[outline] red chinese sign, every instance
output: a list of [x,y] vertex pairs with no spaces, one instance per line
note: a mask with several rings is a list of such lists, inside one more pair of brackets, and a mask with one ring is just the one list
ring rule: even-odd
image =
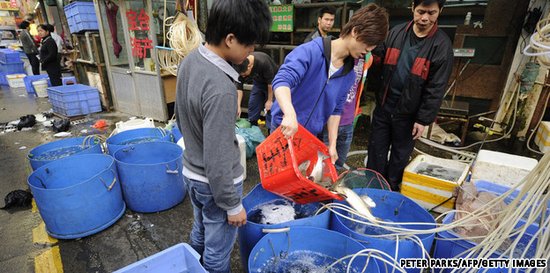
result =
[[[131,31],[147,31],[150,29],[149,24],[149,20],[150,18],[147,14],[144,9],[140,9],[139,14],[135,11],[131,9],[126,12],[128,23],[128,29]],[[137,57],[141,59],[146,58],[148,49],[152,49],[152,40],[147,38],[143,39],[131,38],[132,53],[134,57]]]

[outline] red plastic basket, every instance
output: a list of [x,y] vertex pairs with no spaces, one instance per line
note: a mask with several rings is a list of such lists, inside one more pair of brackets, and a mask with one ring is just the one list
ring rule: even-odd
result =
[[[291,139],[286,139],[279,128],[277,129],[256,148],[260,177],[263,188],[271,192],[300,204],[336,199],[342,200],[342,198],[303,176],[297,167],[304,161],[309,160],[311,164],[306,172],[310,173],[318,158],[317,152],[319,151],[325,155],[328,155],[328,149],[325,144],[300,125],[297,132]],[[324,169],[324,177],[328,176],[333,183],[336,181],[338,176],[335,168],[331,161],[330,156],[323,161],[329,167]]]

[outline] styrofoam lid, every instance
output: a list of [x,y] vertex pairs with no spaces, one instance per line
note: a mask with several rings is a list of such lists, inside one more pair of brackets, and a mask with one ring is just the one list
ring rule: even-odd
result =
[[510,154],[499,152],[487,150],[480,150],[476,160],[479,162],[484,162],[516,168],[528,170],[532,170],[538,163],[537,159]]

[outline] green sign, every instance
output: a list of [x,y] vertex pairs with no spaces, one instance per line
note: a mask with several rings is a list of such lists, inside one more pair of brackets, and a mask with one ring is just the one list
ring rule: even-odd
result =
[[293,32],[293,27],[294,9],[293,5],[270,5],[270,9],[272,16],[273,23],[271,30],[273,32]]

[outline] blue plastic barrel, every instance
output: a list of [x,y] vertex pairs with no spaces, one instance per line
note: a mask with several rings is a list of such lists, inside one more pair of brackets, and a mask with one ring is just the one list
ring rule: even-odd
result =
[[184,272],[203,273],[208,273],[199,262],[200,256],[191,246],[185,243],[180,243],[137,262],[115,271],[114,273],[154,273],[158,272],[169,273],[180,273]]
[[161,128],[138,128],[140,129],[135,129],[124,131],[108,138],[106,142],[108,151],[112,157],[119,149],[133,145],[141,143],[159,141],[172,141],[173,137],[171,133]]
[[[397,227],[419,230],[427,230],[435,228],[435,221],[432,215],[413,201],[399,193],[384,190],[365,188],[355,188],[354,191],[361,196],[366,194],[376,203],[376,207],[371,209],[373,215],[387,222],[417,222],[433,224],[434,225],[397,225]],[[395,258],[396,242],[396,236],[380,237],[373,237],[385,234],[392,234],[383,228],[355,224],[351,221],[337,215],[333,214],[331,218],[331,230],[340,232],[355,239],[366,247],[380,250]],[[397,261],[402,258],[422,258],[422,250],[419,244],[408,238],[399,238],[398,247]],[[434,238],[434,233],[427,234],[417,234],[418,238],[422,241],[425,249],[429,254]],[[419,272],[421,269],[407,269],[407,272]],[[349,215],[348,213],[338,210],[345,215]],[[345,201],[338,201],[344,204]]]
[[33,170],[33,171],[46,164],[61,158],[74,155],[87,154],[102,154],[100,139],[95,136],[83,137],[69,138],[51,142],[37,146],[28,152],[27,157]]
[[183,164],[182,166],[183,150],[177,144],[169,142],[147,142],[120,149],[115,154],[116,163],[123,190],[124,199],[131,210],[138,212],[156,212],[168,209],[183,201],[186,191],[182,173]]
[[[300,227],[294,226],[283,232],[268,234],[261,239],[252,250],[248,264],[248,272],[325,272],[326,268],[335,261],[348,255],[352,255],[364,249],[364,246],[351,238],[330,230],[312,227]],[[378,264],[375,259],[371,259],[365,271],[362,271],[367,261],[366,257],[357,257],[351,265],[351,272],[362,272],[376,273],[380,272]],[[346,266],[339,262],[333,270],[327,272],[346,272]],[[314,266],[314,269],[306,269],[305,266]],[[346,264],[349,264],[350,259],[345,259]]]
[[[330,211],[326,210],[317,215],[299,219],[283,223],[270,225],[257,223],[250,221],[251,214],[259,205],[278,200],[285,200],[278,196],[265,190],[260,183],[258,184],[244,197],[242,203],[248,214],[248,219],[247,224],[239,228],[238,235],[241,258],[243,264],[243,268],[246,268],[248,264],[248,257],[255,244],[268,232],[282,228],[298,226],[309,226],[328,229],[330,217]],[[321,207],[321,203],[310,203],[312,204],[302,205],[304,211],[309,211],[312,215]]]
[[46,227],[46,231],[53,237],[63,239],[70,239],[79,238],[94,234],[114,224],[125,213],[125,204],[122,198],[120,183],[118,182],[116,165],[114,159],[108,155],[98,154],[84,154],[63,158],[50,163],[39,168],[29,176],[28,183],[33,194],[38,208]]

